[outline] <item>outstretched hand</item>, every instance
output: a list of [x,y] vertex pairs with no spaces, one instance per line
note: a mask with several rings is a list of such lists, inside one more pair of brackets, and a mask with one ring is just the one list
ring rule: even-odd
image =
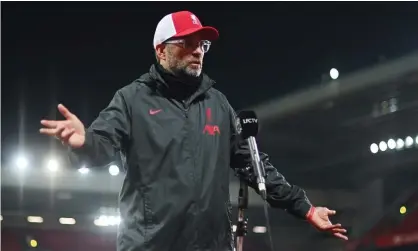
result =
[[323,231],[328,232],[332,234],[336,237],[344,240],[348,240],[348,238],[345,234],[347,233],[347,230],[343,228],[341,224],[332,224],[329,218],[331,216],[335,215],[336,211],[335,210],[331,210],[325,207],[312,207],[307,216],[309,222],[316,228],[321,231]]
[[58,108],[59,112],[64,116],[65,120],[41,120],[41,124],[45,127],[40,129],[40,133],[50,136],[53,136],[62,142],[63,144],[68,145],[74,148],[79,148],[83,146],[85,141],[85,128],[82,122],[64,106],[59,103]]

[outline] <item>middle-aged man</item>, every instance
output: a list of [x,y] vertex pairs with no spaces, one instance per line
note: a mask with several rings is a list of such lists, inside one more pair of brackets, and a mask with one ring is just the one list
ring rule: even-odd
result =
[[[252,175],[242,171],[252,163],[246,142],[240,139],[235,126],[235,113],[225,96],[213,87],[215,81],[202,73],[203,59],[213,41],[218,38],[218,31],[212,27],[205,27],[192,12],[182,11],[166,15],[157,26],[153,42],[157,62],[151,66],[150,70],[132,83],[118,90],[110,103],[87,130],[81,121],[62,104],[57,107],[65,119],[60,121],[42,120],[41,133],[56,137],[70,148],[70,158],[74,164],[87,163],[93,166],[102,166],[112,161],[120,151],[126,158],[126,172],[120,195],[120,210],[122,221],[119,227],[118,251],[233,251],[234,242],[231,224],[231,210],[229,190],[229,168],[234,169],[238,176],[256,190],[256,183]],[[319,230],[328,231],[336,237],[347,239],[340,224],[333,225],[328,217],[337,213],[324,207],[313,207],[302,189],[289,183],[271,164],[267,155],[260,153],[266,169],[267,202],[273,207],[284,209],[291,214],[310,223]]]

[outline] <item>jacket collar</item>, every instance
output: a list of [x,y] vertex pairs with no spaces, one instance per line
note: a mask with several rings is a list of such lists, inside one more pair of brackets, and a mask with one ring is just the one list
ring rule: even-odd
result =
[[165,76],[165,74],[171,74],[163,70],[159,69],[160,66],[153,64],[150,68],[149,73],[142,76],[141,79],[149,86],[158,92],[162,95],[166,97],[175,99],[179,101],[184,102],[188,105],[194,101],[194,100],[207,92],[215,83],[215,81],[209,78],[206,74],[202,73],[202,75],[199,80],[191,84],[186,82],[188,80],[186,79],[179,80],[172,76]]

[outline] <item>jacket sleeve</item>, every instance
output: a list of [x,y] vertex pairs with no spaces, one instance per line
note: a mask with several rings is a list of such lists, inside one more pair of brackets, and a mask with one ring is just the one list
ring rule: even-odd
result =
[[[305,191],[299,187],[289,184],[283,175],[279,173],[275,167],[270,163],[268,155],[259,151],[260,158],[264,165],[266,177],[267,202],[274,208],[280,208],[297,217],[297,218],[306,219],[306,215],[311,207],[312,206],[306,195]],[[230,150],[231,158],[230,166],[238,177],[243,180],[258,193],[256,178],[252,170],[252,161],[248,145],[246,141],[240,138],[236,124],[236,113],[229,104],[229,110],[231,121],[231,148]]]
[[101,111],[99,115],[93,122],[90,127],[86,129],[85,140],[83,147],[75,149],[70,149],[69,157],[72,164],[78,166],[85,164],[96,167],[106,165],[115,160],[120,151],[124,152],[126,149],[127,143],[130,137],[130,112],[126,100],[125,90],[122,89],[117,91],[110,103],[105,109]]

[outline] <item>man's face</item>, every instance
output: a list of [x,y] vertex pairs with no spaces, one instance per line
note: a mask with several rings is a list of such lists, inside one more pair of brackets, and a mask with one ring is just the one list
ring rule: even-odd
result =
[[[199,77],[202,71],[203,64],[204,52],[200,45],[201,39],[202,41],[200,33],[196,33],[185,37],[180,38],[182,39],[174,39],[165,44],[165,48],[164,50],[166,65],[170,71],[177,75],[186,75],[195,77]],[[184,41],[184,43],[182,42],[177,43],[176,41]]]

